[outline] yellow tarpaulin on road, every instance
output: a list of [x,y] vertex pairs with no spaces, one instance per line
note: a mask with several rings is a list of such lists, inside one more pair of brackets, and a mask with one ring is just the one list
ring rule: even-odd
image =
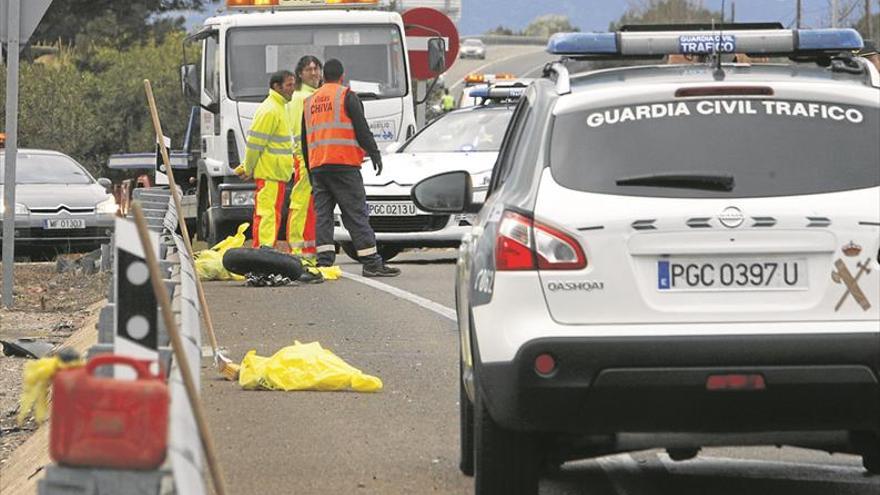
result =
[[229,236],[209,249],[200,251],[195,254],[195,265],[198,276],[202,280],[233,280],[240,281],[245,279],[245,277],[231,273],[224,268],[222,261],[224,253],[230,249],[242,247],[246,240],[245,232],[249,227],[249,223],[244,223],[239,226],[235,235]]
[[286,391],[309,390],[326,391],[349,390],[360,392],[376,392],[384,387],[380,378],[364,374],[316,342],[305,344],[295,341],[294,345],[283,348],[270,357],[262,357],[257,355],[255,350],[249,351],[242,361],[239,382],[242,388],[249,390],[279,390]]

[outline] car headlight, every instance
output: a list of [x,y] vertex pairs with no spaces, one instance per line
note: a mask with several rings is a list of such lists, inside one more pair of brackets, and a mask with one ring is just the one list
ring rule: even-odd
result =
[[[19,203],[15,203],[14,215],[16,216],[25,215],[29,215],[29,209],[23,204]],[[5,205],[0,200],[0,217],[5,213]]]
[[221,192],[221,206],[227,207],[254,206],[254,191],[246,190],[236,191],[238,190],[226,190]]
[[477,173],[471,175],[472,181],[472,185],[474,190],[483,190],[488,189],[491,179],[492,173],[492,169]]
[[111,215],[116,214],[118,210],[118,206],[114,197],[110,195],[107,199],[97,204],[95,208],[97,214],[107,214]]

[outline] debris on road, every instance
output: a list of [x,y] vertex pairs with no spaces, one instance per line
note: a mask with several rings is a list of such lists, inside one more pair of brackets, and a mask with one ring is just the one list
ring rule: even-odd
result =
[[50,343],[41,341],[34,338],[20,338],[22,339],[4,340],[0,340],[3,350],[3,355],[11,357],[18,357],[34,359],[39,359],[50,353],[55,346]]

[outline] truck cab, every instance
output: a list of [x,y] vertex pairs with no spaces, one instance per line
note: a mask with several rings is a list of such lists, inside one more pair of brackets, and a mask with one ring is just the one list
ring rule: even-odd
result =
[[201,29],[189,37],[187,41],[201,43],[200,64],[184,65],[181,70],[184,92],[192,102],[200,107],[200,152],[197,160],[197,231],[200,238],[212,243],[235,231],[237,225],[251,220],[254,201],[254,182],[244,182],[234,175],[233,169],[244,161],[246,135],[258,106],[268,94],[268,80],[271,73],[284,69],[293,71],[298,60],[305,55],[314,55],[323,61],[335,57],[344,63],[346,83],[358,93],[364,104],[365,113],[378,145],[383,148],[392,143],[402,143],[417,131],[404,27],[401,17],[397,12],[374,10],[378,2],[337,3],[326,4],[311,2],[305,8],[294,6],[241,6],[242,0],[229,0],[227,12],[207,19]]

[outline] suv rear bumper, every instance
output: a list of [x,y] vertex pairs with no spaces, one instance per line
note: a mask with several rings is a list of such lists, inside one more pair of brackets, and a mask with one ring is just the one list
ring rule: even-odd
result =
[[[622,432],[679,432],[712,433],[810,431],[880,431],[880,389],[877,382],[880,363],[880,337],[875,333],[807,334],[779,335],[591,338],[583,337],[533,339],[523,345],[513,361],[479,364],[478,383],[494,420],[507,427],[522,430],[588,434],[606,434]],[[767,383],[765,391],[707,391],[706,380],[710,374],[759,373]],[[557,369],[549,379],[538,376],[534,370],[535,356],[548,352],[556,358]]]

